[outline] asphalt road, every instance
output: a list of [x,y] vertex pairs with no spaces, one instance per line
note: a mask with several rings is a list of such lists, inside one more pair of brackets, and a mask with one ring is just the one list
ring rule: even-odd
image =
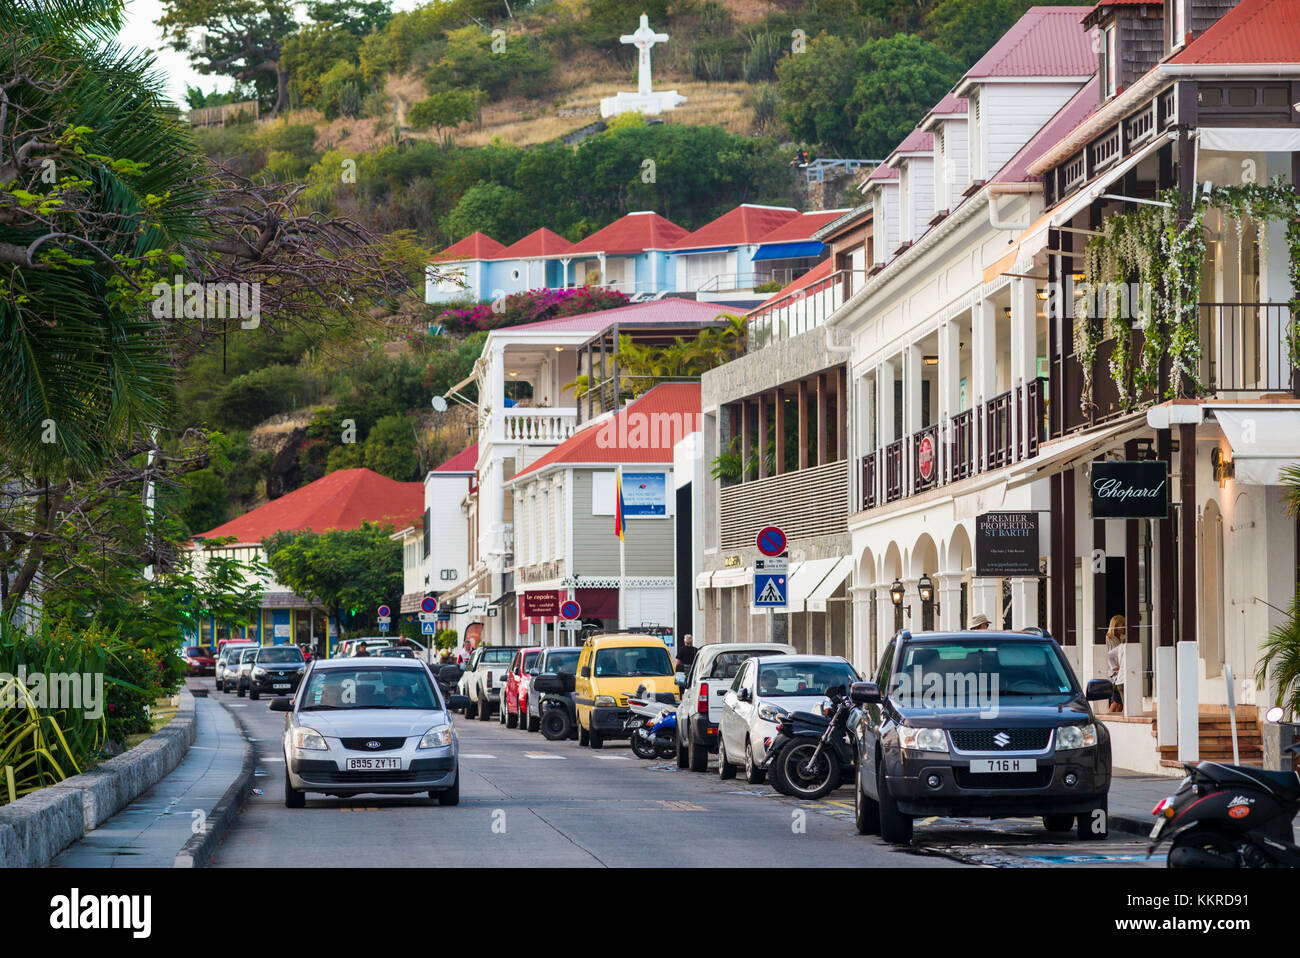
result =
[[1097,844],[1049,834],[1032,821],[987,822],[952,820],[918,822],[916,843],[903,849],[853,831],[851,790],[845,787],[820,802],[801,802],[778,795],[770,788],[677,769],[675,760],[649,762],[637,759],[625,744],[609,744],[597,752],[571,741],[551,743],[537,734],[455,717],[461,752],[461,805],[444,808],[425,796],[363,796],[345,799],[308,794],[305,810],[283,807],[282,713],[270,713],[266,702],[213,693],[246,727],[259,755],[257,789],[215,854],[215,867],[331,866],[430,867],[513,865],[577,867],[604,866],[772,866],[960,867],[964,864],[1000,867],[1056,867],[1074,865],[1141,865],[1139,845],[1124,835]]

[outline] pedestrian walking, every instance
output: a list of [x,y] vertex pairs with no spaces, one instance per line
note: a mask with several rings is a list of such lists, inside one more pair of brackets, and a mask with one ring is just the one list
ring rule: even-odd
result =
[[1123,693],[1126,670],[1126,621],[1124,615],[1114,615],[1110,620],[1106,636],[1108,664],[1110,668],[1110,678],[1113,690],[1109,708],[1109,713],[1119,713],[1123,711]]
[[688,672],[693,662],[697,652],[693,644],[693,636],[690,634],[684,634],[682,642],[682,646],[679,650],[675,668],[677,671]]

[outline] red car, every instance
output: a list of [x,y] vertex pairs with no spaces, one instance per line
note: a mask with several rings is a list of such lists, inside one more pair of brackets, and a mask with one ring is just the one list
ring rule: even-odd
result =
[[516,652],[510,663],[501,710],[502,721],[508,728],[523,727],[531,731],[537,731],[536,727],[530,725],[527,710],[528,687],[532,670],[541,651],[541,647],[525,647]]
[[216,655],[211,647],[198,645],[185,646],[181,653],[188,667],[188,674],[192,676],[209,676],[215,674]]

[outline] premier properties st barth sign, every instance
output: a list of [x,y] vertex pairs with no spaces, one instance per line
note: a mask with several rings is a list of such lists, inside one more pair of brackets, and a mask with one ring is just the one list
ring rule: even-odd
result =
[[1169,469],[1167,461],[1124,461],[1096,462],[1091,465],[1090,486],[1091,515],[1096,519],[1121,518],[1169,518]]
[[1039,572],[1039,513],[1030,511],[984,513],[977,516],[975,522],[975,576],[982,577],[1038,576]]

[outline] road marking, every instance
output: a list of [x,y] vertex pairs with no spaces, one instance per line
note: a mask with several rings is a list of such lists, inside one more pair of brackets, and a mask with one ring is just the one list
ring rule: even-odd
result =
[[495,759],[496,755],[485,753],[469,753],[461,752],[459,757],[469,759]]
[[285,760],[281,757],[273,757],[269,756],[262,759],[262,761],[269,762],[277,762],[281,763]]
[[541,752],[536,752],[524,751],[525,758],[541,760],[564,760],[564,756]]
[[247,703],[228,703],[226,707],[231,708],[238,708],[247,707]]
[[689,801],[659,800],[659,805],[666,809],[682,811],[702,811],[707,810],[703,807]]
[[613,760],[630,761],[632,757],[624,755],[597,755],[593,757],[599,760]]

